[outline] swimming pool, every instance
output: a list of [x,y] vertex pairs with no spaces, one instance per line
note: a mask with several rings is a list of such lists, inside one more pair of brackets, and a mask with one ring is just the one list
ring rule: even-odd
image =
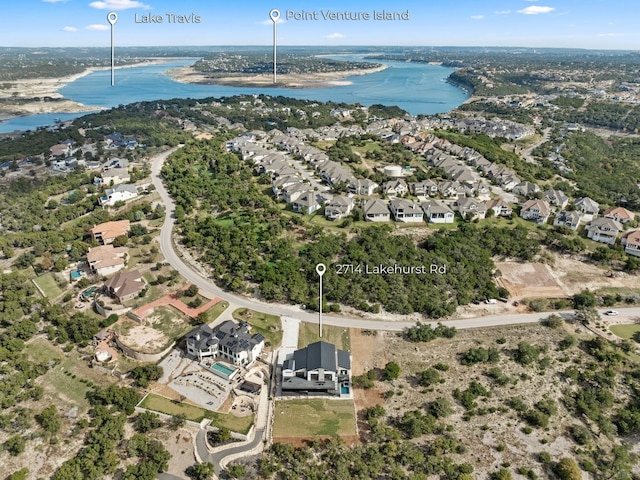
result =
[[239,369],[231,367],[219,362],[216,362],[208,368],[211,372],[227,380],[231,380],[239,371]]

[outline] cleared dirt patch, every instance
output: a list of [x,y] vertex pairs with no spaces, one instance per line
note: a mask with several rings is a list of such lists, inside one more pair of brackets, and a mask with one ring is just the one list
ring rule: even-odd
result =
[[496,264],[497,269],[503,274],[498,279],[498,283],[509,291],[512,297],[521,298],[521,297],[532,298],[553,298],[564,297],[568,295],[566,288],[560,283],[548,265],[539,263],[523,263],[504,262]]

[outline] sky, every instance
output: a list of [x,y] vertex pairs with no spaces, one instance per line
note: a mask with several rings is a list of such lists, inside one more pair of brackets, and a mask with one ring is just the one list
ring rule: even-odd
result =
[[[272,45],[274,24],[268,13],[274,8],[281,12],[277,27],[277,44],[282,45],[372,45],[426,46],[488,46],[551,47],[640,50],[640,2],[629,0],[295,0],[242,0],[221,2],[213,0],[19,0],[3,1],[0,17],[0,46],[23,47],[72,46],[110,47],[111,29],[106,16],[113,11],[118,17],[113,27],[116,46],[207,45]],[[373,11],[408,12],[409,20],[329,20],[322,17],[329,11],[373,16]],[[181,23],[172,22],[167,14],[181,15],[200,22]],[[287,14],[290,10],[300,16],[319,19],[296,20]],[[160,15],[163,23],[142,23],[151,15],[156,21]]]

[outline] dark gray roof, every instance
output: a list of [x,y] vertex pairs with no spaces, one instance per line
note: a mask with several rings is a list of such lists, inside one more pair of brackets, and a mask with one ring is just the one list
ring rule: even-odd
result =
[[313,370],[320,368],[327,370],[334,371],[336,370],[336,350],[334,345],[330,343],[322,341],[318,341],[294,352],[295,369],[298,370],[300,369]]
[[200,350],[208,349],[210,345],[217,343],[222,347],[234,353],[250,350],[256,345],[265,340],[261,334],[249,334],[249,325],[245,322],[237,323],[231,320],[227,320],[213,330],[206,324],[194,329],[187,337],[187,341],[194,343],[196,348]]
[[349,352],[342,350],[338,350],[337,353],[338,367],[342,368],[351,369],[350,356]]

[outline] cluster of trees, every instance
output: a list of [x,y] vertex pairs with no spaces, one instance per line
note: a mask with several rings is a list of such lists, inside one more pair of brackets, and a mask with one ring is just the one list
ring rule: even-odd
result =
[[469,463],[455,463],[451,454],[460,453],[461,443],[452,436],[443,436],[427,445],[418,445],[402,439],[396,429],[376,422],[375,415],[370,417],[373,424],[372,429],[375,440],[351,448],[347,447],[338,439],[331,439],[324,441],[313,441],[310,445],[297,448],[287,444],[275,443],[264,455],[260,462],[260,474],[266,478],[300,478],[329,480],[351,478],[364,478],[424,480],[433,476],[444,478],[464,480],[469,478],[474,469]]
[[[361,270],[342,275],[330,267],[327,271],[326,301],[348,305],[367,311],[375,311],[377,303],[388,311],[403,313],[421,312],[436,318],[452,314],[458,305],[470,303],[473,298],[490,298],[507,295],[496,287],[493,277],[494,267],[492,255],[501,255],[530,261],[540,248],[524,227],[502,228],[469,224],[452,231],[439,231],[419,246],[409,237],[394,235],[388,226],[363,227],[351,238],[308,227],[301,232],[302,218],[283,215],[271,197],[263,193],[264,188],[247,165],[224,149],[224,136],[212,142],[191,144],[177,152],[164,166],[163,175],[177,204],[176,217],[180,225],[185,245],[200,252],[202,260],[214,267],[214,277],[221,286],[239,292],[246,291],[249,284],[257,285],[262,296],[268,301],[289,301],[317,309],[315,264],[333,259],[334,263],[359,265]],[[447,265],[444,275],[396,274],[362,274],[366,268],[395,264],[404,267]],[[194,214],[209,207],[216,215]]]

